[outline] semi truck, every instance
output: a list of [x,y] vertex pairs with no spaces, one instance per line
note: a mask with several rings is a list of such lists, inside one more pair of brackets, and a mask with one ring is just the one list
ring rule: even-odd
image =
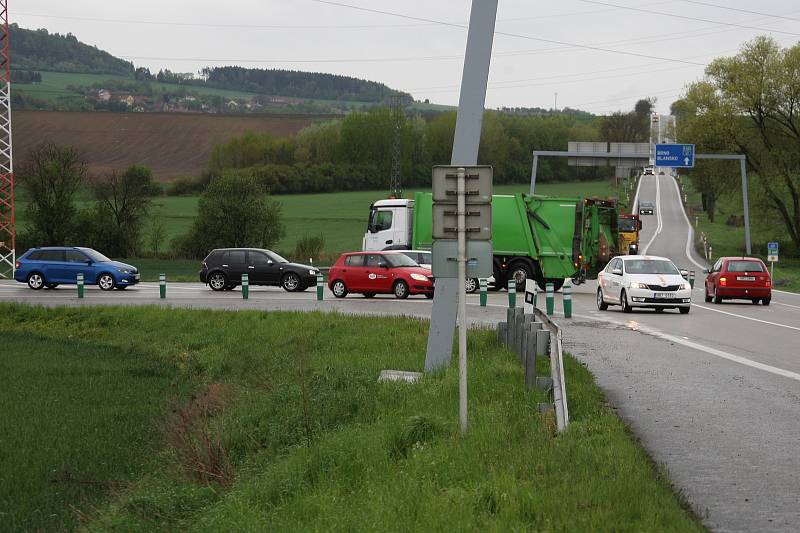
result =
[[[583,199],[520,194],[494,195],[492,201],[493,275],[496,288],[504,287],[510,279],[515,280],[518,290],[524,290],[526,279],[534,279],[543,290],[547,283],[552,283],[558,291],[567,277],[577,284],[594,278],[612,256],[629,251],[619,247],[617,204],[615,200]],[[391,199],[376,201],[370,207],[368,227],[363,239],[363,251],[399,249],[431,250],[432,245],[432,194],[417,192],[413,199]]]

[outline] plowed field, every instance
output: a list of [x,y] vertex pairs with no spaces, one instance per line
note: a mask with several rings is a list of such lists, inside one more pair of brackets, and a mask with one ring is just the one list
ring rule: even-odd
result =
[[13,116],[13,135],[15,160],[18,166],[32,147],[46,140],[62,145],[73,145],[83,154],[93,173],[105,172],[111,169],[123,169],[132,164],[141,164],[151,168],[157,181],[168,181],[176,176],[197,174],[204,170],[213,147],[247,131],[270,133],[276,136],[285,136],[296,133],[313,122],[326,117],[292,116],[253,116],[153,113],[56,112],[44,111],[14,111]]

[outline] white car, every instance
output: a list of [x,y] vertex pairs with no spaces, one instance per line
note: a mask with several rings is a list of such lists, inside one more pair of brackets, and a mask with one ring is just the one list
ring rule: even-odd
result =
[[[407,256],[418,263],[422,267],[432,270],[432,252],[428,250],[396,250],[399,252]],[[466,284],[466,293],[476,293],[479,289],[479,282],[478,278],[467,278],[465,282]],[[494,278],[493,276],[487,279],[487,286],[494,286]]]
[[620,305],[623,312],[629,312],[635,307],[652,308],[659,312],[671,308],[676,308],[683,314],[689,313],[691,304],[691,287],[681,271],[667,258],[654,256],[629,255],[614,257],[598,275],[597,306],[599,310],[604,311],[611,305]]

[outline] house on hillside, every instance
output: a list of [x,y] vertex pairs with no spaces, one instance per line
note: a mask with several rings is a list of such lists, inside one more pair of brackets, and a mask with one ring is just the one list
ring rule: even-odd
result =
[[105,102],[109,102],[111,99],[111,95],[110,91],[103,89],[99,89],[96,94],[96,98],[98,101]]

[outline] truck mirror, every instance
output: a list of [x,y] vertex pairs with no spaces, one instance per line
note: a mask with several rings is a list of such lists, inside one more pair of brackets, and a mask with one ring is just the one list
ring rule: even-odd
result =
[[637,222],[637,226],[638,230],[642,230],[643,225],[641,220],[638,220]]

